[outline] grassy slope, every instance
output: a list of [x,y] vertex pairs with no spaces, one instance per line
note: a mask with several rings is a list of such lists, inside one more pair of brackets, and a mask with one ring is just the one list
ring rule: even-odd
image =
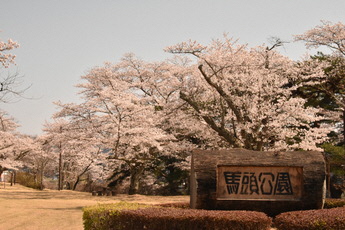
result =
[[94,197],[89,193],[85,193],[69,191],[61,191],[49,190],[39,191],[18,185],[12,186],[6,185],[6,189],[1,182],[0,187],[0,229],[3,230],[19,229],[24,230],[47,230],[52,229],[56,230],[60,229],[69,230],[79,230],[83,229],[82,220],[82,207],[93,205],[100,203],[112,203],[121,201],[134,202],[153,204],[177,202],[185,202],[189,201],[189,196],[175,196],[171,197],[134,195],[130,196],[121,194],[113,197]]

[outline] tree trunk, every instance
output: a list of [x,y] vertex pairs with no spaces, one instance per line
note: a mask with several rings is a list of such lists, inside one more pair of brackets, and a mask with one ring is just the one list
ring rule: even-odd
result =
[[93,161],[91,161],[89,165],[84,169],[82,173],[77,176],[77,179],[73,186],[73,190],[76,190],[76,188],[81,179],[82,176],[89,170],[91,165],[92,165]]
[[76,181],[73,186],[72,190],[75,191],[77,186],[80,181],[80,176],[78,176]]
[[84,188],[84,191],[87,192],[92,192],[92,182],[90,174],[88,174],[87,177],[87,182]]
[[14,177],[14,173],[15,172],[11,171],[10,184],[10,186],[13,186]]
[[326,171],[326,186],[327,190],[326,194],[326,198],[330,198],[331,197],[330,193],[331,195],[331,185],[330,181],[331,177],[330,166],[330,159],[326,156],[325,155]]
[[59,158],[59,174],[58,178],[59,176],[58,186],[58,190],[62,190],[62,152],[60,149]]
[[43,190],[44,189],[43,182],[43,175],[44,177],[43,168],[43,163],[40,171],[40,190]]
[[[345,109],[344,107],[343,116],[343,145],[345,149]],[[345,103],[345,98],[344,100],[344,105]]]
[[68,190],[71,190],[71,182],[67,181],[65,184],[65,188]]
[[131,168],[131,175],[130,180],[129,195],[137,194],[139,191],[139,183],[141,178],[140,178],[144,170],[144,167],[142,166],[137,166],[139,167],[135,167]]

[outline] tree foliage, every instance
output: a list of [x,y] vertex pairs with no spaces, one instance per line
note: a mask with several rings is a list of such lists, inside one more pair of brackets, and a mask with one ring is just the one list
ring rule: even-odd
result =
[[[43,148],[43,150],[55,159],[56,172],[58,172],[59,184],[59,189],[63,189],[65,187],[75,190],[80,181],[87,175],[92,179],[105,179],[106,173],[105,156],[101,154],[101,149],[90,137],[86,135],[85,129],[81,128],[79,124],[60,119],[55,119],[54,121],[45,125],[45,134],[40,137]],[[44,156],[39,160],[47,160]]]
[[288,84],[291,80],[305,77],[300,73],[307,72],[308,76],[323,75],[322,69],[318,67],[306,69],[306,66],[298,67],[294,62],[276,52],[273,48],[261,46],[250,48],[246,45],[241,45],[232,39],[226,37],[222,40],[215,40],[208,46],[204,46],[192,41],[178,44],[167,48],[168,52],[181,55],[183,54],[192,55],[198,62],[190,66],[191,72],[180,92],[181,99],[188,103],[194,114],[210,128],[227,142],[229,147],[241,147],[254,150],[262,150],[275,149],[279,150],[296,149],[317,149],[316,144],[321,143],[325,140],[326,127],[314,127],[310,125],[322,118],[317,115],[318,109],[304,107],[305,99],[293,97],[292,93],[298,86]]
[[[16,131],[18,125],[14,118],[0,108],[0,176],[4,170],[10,170],[17,169],[25,164],[23,160],[33,149],[34,143],[32,138],[26,135],[21,134]],[[26,90],[18,90],[18,86],[21,84],[20,79],[17,74],[10,74],[5,77],[0,76],[0,103],[5,103],[9,101],[14,96],[19,96]],[[10,39],[6,42],[0,40],[0,68],[8,68],[10,64],[14,64],[15,55],[9,52],[14,49],[19,47],[19,44]]]
[[[314,96],[309,97],[319,102],[319,105],[325,107],[329,110],[338,111],[338,119],[342,127],[343,144],[345,144],[345,86],[345,26],[342,22],[334,23],[322,21],[322,24],[311,29],[300,35],[295,36],[295,40],[305,42],[306,46],[310,48],[327,47],[331,49],[332,53],[331,55],[326,55],[320,54],[314,58],[324,62],[325,66],[324,71],[326,75],[322,78],[315,78],[311,80],[319,81],[316,87],[317,96],[322,95],[323,100],[319,100]],[[329,107],[322,102],[326,102],[326,99],[329,103]]]
[[166,75],[169,72],[165,63],[146,63],[138,59],[131,55],[126,55],[119,64],[112,64],[108,63],[103,67],[95,67],[86,75],[82,77],[86,82],[79,85],[84,102],[80,104],[60,104],[62,110],[55,116],[60,117],[65,117],[76,123],[83,124],[84,132],[89,134],[93,139],[93,144],[99,146],[108,156],[108,162],[112,163],[114,168],[124,163],[130,172],[130,193],[136,193],[138,190],[139,182],[144,171],[160,154],[176,154],[189,145],[183,145],[183,141],[177,142],[176,137],[172,133],[165,130],[166,116],[167,111],[165,105],[174,97],[174,89],[170,89],[171,85],[167,83],[168,79]]
[[[65,148],[64,156],[68,150],[72,155],[85,154],[79,149],[89,149],[85,146],[96,146],[102,151],[98,156],[106,156],[102,161],[114,172],[112,179],[119,179],[130,174],[130,184],[129,193],[138,193],[140,181],[151,177],[147,172],[163,181],[182,183],[179,179],[165,171],[161,167],[182,175],[184,171],[174,170],[176,165],[182,166],[186,161],[189,151],[193,148],[218,148],[239,147],[255,150],[286,150],[301,149],[310,150],[319,149],[317,145],[325,141],[330,130],[328,126],[314,124],[323,119],[318,108],[305,107],[306,100],[293,94],[301,84],[314,77],[324,77],[323,66],[314,60],[301,64],[296,63],[275,51],[275,44],[271,47],[261,46],[251,48],[225,36],[223,39],[215,40],[207,47],[191,40],[165,49],[176,55],[170,60],[159,62],[146,62],[137,58],[131,54],[125,55],[118,64],[106,63],[102,66],[95,67],[81,78],[85,81],[78,85],[83,102],[76,104],[57,103],[61,109],[55,114],[55,118],[63,120],[63,132],[49,131],[55,142],[63,135]],[[80,143],[80,148],[74,152],[71,143]],[[159,183],[158,179],[150,182]],[[171,191],[177,187],[172,185]],[[168,162],[176,160],[174,164]]]
[[19,47],[19,44],[10,39],[6,42],[2,41],[0,41],[0,65],[6,68],[12,63],[13,64],[16,56],[13,54],[7,52],[9,51]]
[[[308,84],[298,89],[298,94],[308,100],[307,106],[321,107],[325,110],[323,112],[327,118],[324,122],[333,124],[333,131],[329,134],[330,138],[328,142],[322,145],[330,165],[330,170],[333,176],[329,175],[329,184],[331,195],[339,198],[344,190],[344,169],[345,161],[344,157],[345,143],[345,26],[342,22],[334,23],[322,21],[321,25],[319,25],[307,31],[303,34],[295,36],[297,41],[303,41],[308,48],[314,48],[325,47],[329,48],[332,52],[326,55],[320,52],[311,58],[322,63],[325,75],[322,77],[313,77],[308,80],[314,84]],[[338,179],[343,182],[337,182]]]
[[[12,74],[8,73],[8,75],[4,76],[0,76],[0,102],[5,103],[5,102],[9,102],[13,97],[22,96],[25,91],[28,88],[24,88],[20,89],[21,85],[22,85],[21,78],[18,74],[19,73]],[[19,47],[19,44],[10,39],[6,42],[0,40],[0,69],[3,68],[8,68],[11,64],[15,64],[14,60],[15,60],[16,55],[13,54],[8,51],[10,51]]]
[[11,169],[15,169],[23,165],[22,159],[32,150],[33,144],[33,139],[25,135],[19,134],[21,133],[16,132],[17,124],[12,117],[5,112],[0,110],[0,170],[0,175],[4,170]]
[[321,21],[321,25],[319,25],[311,29],[300,35],[295,35],[295,40],[300,41],[304,41],[308,49],[309,48],[317,48],[322,46],[326,46],[336,53],[337,55],[341,55],[345,56],[345,26],[342,22],[334,23],[326,21]]
[[[325,22],[321,25],[295,38],[304,41],[308,47],[327,46],[335,52],[331,55],[320,55],[298,62],[293,61],[277,52],[275,48],[283,43],[279,40],[271,46],[264,45],[253,47],[243,44],[225,35],[222,39],[213,40],[209,45],[203,45],[191,40],[167,47],[166,51],[173,54],[171,59],[158,62],[143,61],[132,54],[126,54],[118,63],[108,63],[93,68],[81,77],[82,83],[78,85],[81,103],[69,103],[57,102],[59,109],[53,116],[54,120],[45,126],[45,133],[38,141],[43,146],[36,151],[41,155],[34,164],[42,166],[37,171],[44,170],[43,164],[48,158],[58,166],[60,186],[64,185],[74,190],[83,177],[87,176],[95,181],[111,178],[110,184],[115,184],[129,177],[129,194],[137,193],[141,182],[159,185],[171,193],[176,193],[178,188],[185,180],[190,151],[194,148],[210,149],[215,148],[243,148],[253,150],[321,150],[320,146],[326,141],[330,141],[330,133],[335,133],[344,125],[344,27],[340,22],[333,25]],[[7,62],[1,62],[4,68],[13,60],[13,56],[7,56]]]

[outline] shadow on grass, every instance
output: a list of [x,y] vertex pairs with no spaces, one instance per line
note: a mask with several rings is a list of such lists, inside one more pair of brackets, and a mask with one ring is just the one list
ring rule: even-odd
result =
[[48,193],[41,193],[37,194],[36,192],[21,192],[17,191],[15,192],[8,192],[3,194],[2,195],[0,191],[0,198],[9,199],[17,199],[15,200],[24,199],[52,199],[57,197],[52,195]]
[[45,210],[49,210],[64,211],[69,211],[82,210],[83,208],[83,206],[76,206],[78,207],[63,208],[37,208],[35,209]]

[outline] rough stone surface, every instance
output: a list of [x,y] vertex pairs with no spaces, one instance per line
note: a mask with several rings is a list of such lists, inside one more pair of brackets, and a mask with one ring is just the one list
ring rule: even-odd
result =
[[[325,162],[322,153],[315,151],[272,152],[266,152],[252,151],[241,149],[231,149],[229,150],[197,150],[193,152],[191,174],[191,208],[215,210],[248,210],[261,211],[273,216],[283,212],[298,210],[319,209],[323,207],[325,196]],[[217,167],[221,165],[224,166],[242,166],[265,167],[299,167],[303,168],[303,180],[301,191],[301,195],[298,200],[256,200],[236,199],[223,200],[217,199]]]

